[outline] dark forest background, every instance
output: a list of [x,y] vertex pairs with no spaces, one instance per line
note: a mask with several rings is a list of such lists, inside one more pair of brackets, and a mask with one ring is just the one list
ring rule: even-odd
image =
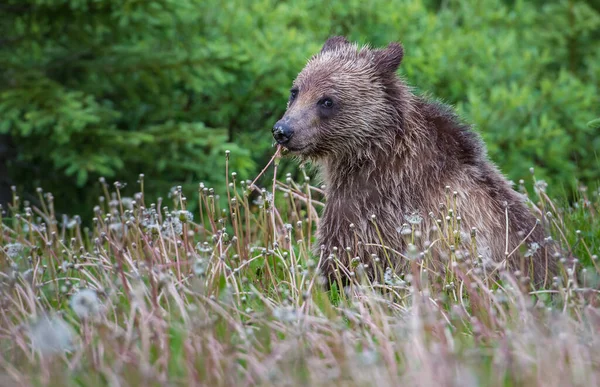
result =
[[[200,181],[217,188],[225,180],[225,150],[231,150],[230,169],[243,178],[253,178],[273,154],[270,128],[284,111],[291,81],[329,35],[341,34],[360,42],[382,47],[390,41],[402,41],[406,53],[400,72],[417,93],[431,95],[455,106],[466,121],[473,123],[486,140],[490,156],[511,179],[518,182],[534,165],[537,178],[545,180],[551,189],[568,193],[578,184],[595,184],[600,178],[600,127],[595,120],[600,116],[600,1],[559,0],[555,1],[464,0],[426,1],[351,0],[342,2],[303,1],[127,0],[0,0],[0,200],[11,198],[10,186],[15,184],[22,199],[35,202],[37,186],[54,193],[59,210],[75,213],[88,211],[99,195],[98,178],[127,182],[132,193],[139,174],[144,173],[147,194],[166,195],[177,184],[194,193]],[[295,170],[289,160],[282,165],[285,171]]]

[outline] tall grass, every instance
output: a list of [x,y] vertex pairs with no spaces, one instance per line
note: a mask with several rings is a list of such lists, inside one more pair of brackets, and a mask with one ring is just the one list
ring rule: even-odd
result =
[[[547,289],[532,289],[529,281],[518,274],[494,272],[475,252],[442,238],[433,242],[447,246],[443,275],[432,272],[430,253],[410,248],[397,254],[410,262],[410,273],[385,272],[383,283],[372,283],[364,274],[364,264],[382,264],[357,260],[339,270],[352,281],[335,283],[326,292],[317,268],[324,257],[310,253],[324,198],[302,169],[303,181],[294,181],[290,175],[261,187],[227,170],[227,186],[214,189],[200,184],[197,193],[184,193],[177,186],[166,200],[149,203],[144,193],[144,175],[140,176],[138,193],[126,198],[124,184],[101,181],[102,192],[90,227],[85,227],[79,217],[56,219],[53,195],[39,190],[40,207],[21,202],[15,194],[11,207],[3,211],[1,242],[0,384],[5,385],[333,385],[507,386],[514,385],[600,385],[600,320],[597,255],[600,200],[598,191],[581,193],[578,203],[564,207],[549,199],[542,183],[536,182],[535,202],[550,235],[578,257],[573,267],[566,267]],[[410,243],[420,236],[417,220],[398,227]],[[193,215],[186,208],[189,194],[198,195],[199,209]],[[452,235],[458,213],[448,223],[440,216],[445,235]]]

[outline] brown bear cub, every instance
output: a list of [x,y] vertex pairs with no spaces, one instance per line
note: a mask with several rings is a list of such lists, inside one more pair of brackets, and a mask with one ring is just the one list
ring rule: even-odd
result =
[[512,189],[510,184],[488,159],[483,141],[446,106],[414,95],[396,73],[403,56],[403,47],[396,42],[383,49],[361,48],[342,37],[331,37],[320,52],[312,57],[293,83],[286,113],[273,127],[273,136],[277,142],[302,159],[311,161],[319,166],[325,184],[327,201],[318,229],[317,256],[321,256],[321,270],[331,279],[346,277],[359,259],[371,279],[382,281],[386,269],[401,273],[410,259],[427,260],[438,273],[458,254],[480,266],[485,274],[498,273],[504,270],[519,271],[538,285],[548,284],[556,270],[556,259],[545,245],[543,228],[527,207],[524,197]]

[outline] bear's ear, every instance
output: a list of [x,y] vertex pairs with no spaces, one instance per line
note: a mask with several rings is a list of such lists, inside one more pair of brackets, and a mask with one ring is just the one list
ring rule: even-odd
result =
[[333,36],[328,39],[325,43],[321,50],[321,53],[332,50],[336,50],[335,49],[343,46],[349,44],[349,42],[345,37],[341,36]]
[[383,73],[394,73],[398,68],[403,58],[404,52],[402,45],[400,43],[392,42],[384,49],[380,49],[374,50],[374,64],[377,69]]

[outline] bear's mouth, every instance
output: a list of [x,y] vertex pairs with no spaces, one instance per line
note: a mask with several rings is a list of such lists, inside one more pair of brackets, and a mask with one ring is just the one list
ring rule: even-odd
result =
[[282,146],[287,150],[292,153],[300,153],[310,147],[310,145],[307,145],[299,147],[291,146],[288,144]]

